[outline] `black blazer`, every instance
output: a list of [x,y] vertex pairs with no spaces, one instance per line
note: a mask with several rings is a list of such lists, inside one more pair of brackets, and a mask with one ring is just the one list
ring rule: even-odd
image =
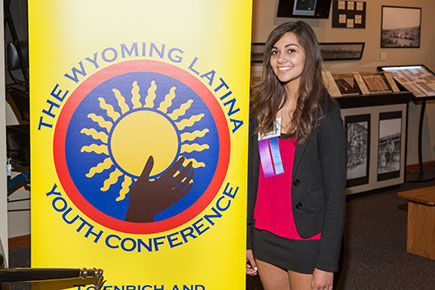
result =
[[[321,232],[320,249],[316,268],[326,271],[333,272],[337,271],[344,224],[345,212],[346,155],[346,139],[339,107],[329,96],[325,96],[322,107],[326,115],[320,122],[319,126],[313,131],[308,141],[296,147],[292,174],[291,189],[293,212],[296,229],[301,237],[308,238]],[[248,179],[248,249],[252,249],[253,216],[257,193],[260,162],[258,146],[258,138],[254,132],[257,126],[256,120],[250,120]]]

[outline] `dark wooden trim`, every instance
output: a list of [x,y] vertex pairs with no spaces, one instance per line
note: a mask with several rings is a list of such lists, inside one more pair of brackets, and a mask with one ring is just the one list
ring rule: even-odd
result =
[[30,235],[16,236],[18,237],[9,238],[8,241],[8,248],[11,249],[27,246],[30,246],[30,241],[31,235],[29,234]]
[[387,105],[400,104],[404,104],[408,103],[412,100],[413,96],[410,92],[399,92],[397,93],[376,94],[368,95],[347,96],[339,97],[334,98],[338,103],[341,109],[360,107],[378,106]]
[[[406,166],[406,172],[415,172],[419,170],[419,165],[417,164],[411,164]],[[423,162],[423,168],[435,168],[435,160],[431,161]]]

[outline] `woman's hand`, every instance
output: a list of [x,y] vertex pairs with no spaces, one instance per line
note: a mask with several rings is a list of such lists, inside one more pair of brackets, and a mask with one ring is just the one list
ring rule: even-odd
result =
[[311,285],[313,290],[332,290],[333,288],[333,272],[329,272],[321,270],[320,270],[316,268],[313,273]]
[[257,267],[253,254],[252,250],[248,249],[246,252],[246,274],[250,276],[254,276],[257,275]]

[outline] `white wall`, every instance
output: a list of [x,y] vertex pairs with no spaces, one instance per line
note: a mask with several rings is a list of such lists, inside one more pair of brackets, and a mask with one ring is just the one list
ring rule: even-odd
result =
[[[6,169],[6,151],[5,130],[6,126],[5,119],[5,114],[2,112],[5,112],[5,74],[4,69],[0,71],[0,238],[6,257],[6,261],[8,261],[8,227],[7,204]],[[0,67],[4,67],[4,38],[3,13],[1,13],[0,17]],[[3,0],[0,4],[0,10],[3,11]]]
[[[357,61],[334,61],[325,63],[326,68],[334,73],[346,73],[355,71],[364,72],[375,72],[378,65],[389,65],[424,64],[435,72],[435,23],[434,19],[435,5],[435,0],[366,0],[366,29],[354,29],[332,28],[332,6],[330,17],[326,19],[303,19],[313,27],[320,42],[365,42],[365,48],[363,58]],[[422,7],[421,38],[420,48],[416,49],[409,48],[403,49],[380,49],[381,8],[382,5],[413,7]],[[287,21],[301,19],[291,18],[276,18],[278,0],[254,0],[252,42],[264,42],[271,30],[278,25]],[[422,145],[423,161],[435,161],[435,101],[430,101],[426,107],[426,112],[424,121]],[[418,164],[417,150],[418,123],[421,105],[411,103],[409,107],[409,123],[407,148],[408,152],[406,164]],[[385,52],[388,60],[380,62],[380,52]]]

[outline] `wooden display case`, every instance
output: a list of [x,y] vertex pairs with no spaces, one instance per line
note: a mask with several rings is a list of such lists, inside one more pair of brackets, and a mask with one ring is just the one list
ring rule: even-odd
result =
[[413,95],[408,92],[393,93],[335,97],[339,104],[347,135],[348,146],[347,151],[347,177],[346,194],[352,194],[400,184],[404,183],[405,171],[406,150],[407,106]]

